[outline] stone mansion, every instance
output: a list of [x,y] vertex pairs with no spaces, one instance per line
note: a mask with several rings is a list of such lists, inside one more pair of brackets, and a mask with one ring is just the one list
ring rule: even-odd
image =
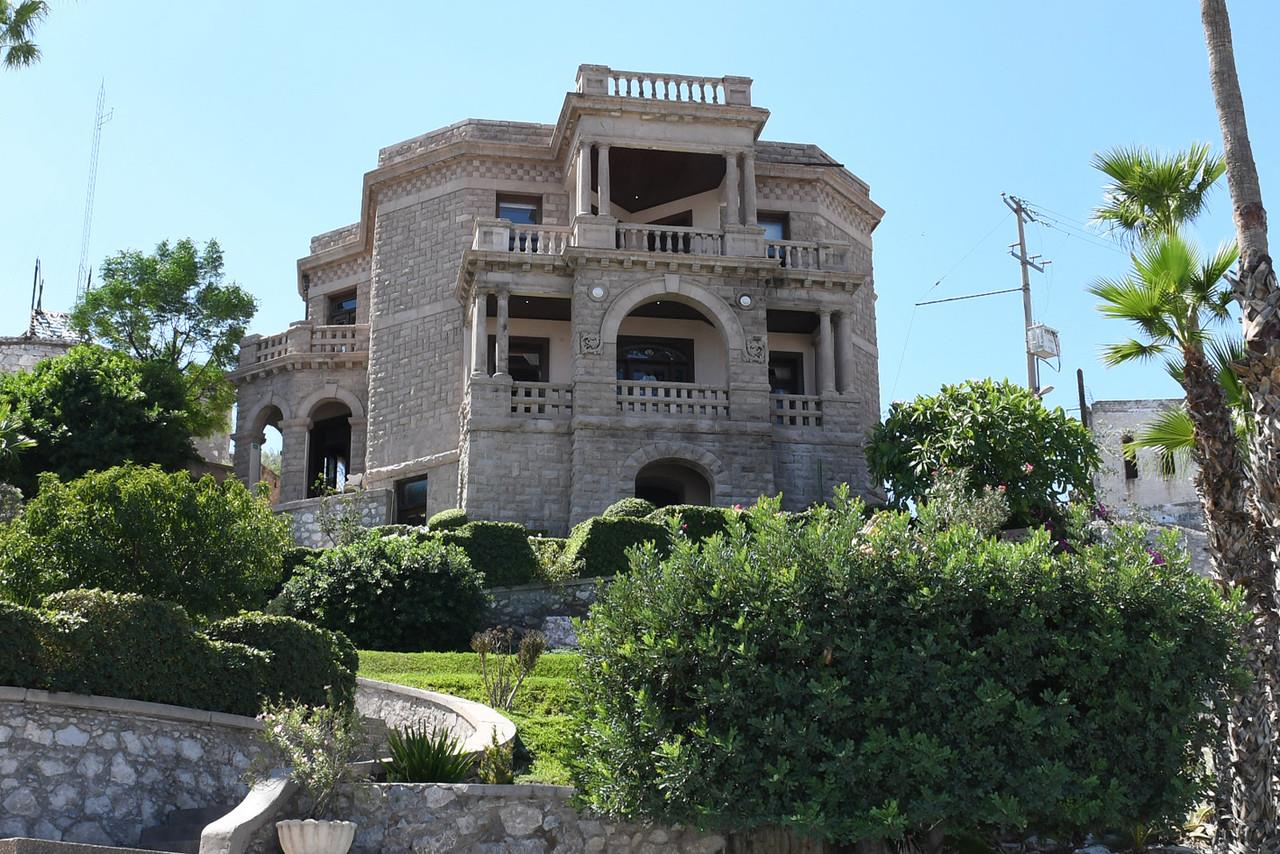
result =
[[871,235],[883,215],[866,184],[814,145],[760,140],[769,111],[752,103],[750,78],[637,73],[584,64],[554,124],[468,120],[383,149],[362,184],[358,223],[314,237],[296,271],[306,317],[279,334],[244,338],[236,373],[235,472],[248,483],[260,480],[262,443],[268,426],[281,433],[280,510],[304,514],[324,487],[361,486],[367,521],[419,523],[441,508],[462,507],[474,518],[514,521],[558,535],[622,497],[636,495],[659,503],[743,504],[780,491],[788,508],[802,508],[843,482],[869,490],[862,443],[880,412]]

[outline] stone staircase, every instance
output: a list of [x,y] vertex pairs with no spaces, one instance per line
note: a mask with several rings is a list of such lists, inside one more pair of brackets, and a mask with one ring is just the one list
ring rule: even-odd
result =
[[170,813],[162,824],[147,829],[142,832],[137,848],[153,851],[168,852],[170,854],[198,854],[199,850],[201,833],[206,826],[231,811],[233,806],[174,810]]

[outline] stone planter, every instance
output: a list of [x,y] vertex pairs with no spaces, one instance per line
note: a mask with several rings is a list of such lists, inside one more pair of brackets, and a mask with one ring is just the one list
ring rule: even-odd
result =
[[351,821],[309,820],[284,820],[276,823],[280,844],[285,854],[346,854],[353,842],[357,825]]

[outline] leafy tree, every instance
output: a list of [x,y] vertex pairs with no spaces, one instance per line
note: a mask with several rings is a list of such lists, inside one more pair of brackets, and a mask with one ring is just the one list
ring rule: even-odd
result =
[[161,362],[145,362],[92,345],[78,345],[64,355],[42,361],[31,370],[0,376],[0,406],[8,406],[21,431],[35,443],[16,457],[0,461],[0,473],[30,496],[35,491],[37,473],[50,472],[65,480],[128,461],[179,470],[195,457],[190,438],[194,429],[186,405],[184,382],[173,368]]
[[283,552],[290,544],[288,519],[274,514],[266,501],[233,478],[219,484],[207,476],[197,481],[186,472],[165,473],[157,467],[127,466],[115,467],[64,483],[48,472],[41,476],[39,491],[10,526],[0,531],[0,593],[21,604],[34,604],[43,595],[78,588],[100,588],[121,593],[141,593],[179,604],[195,617],[218,617],[261,605],[280,578]]
[[41,51],[33,40],[35,27],[48,15],[49,5],[45,0],[21,0],[15,3],[11,0],[0,0],[0,67],[14,69],[32,65],[41,58]]
[[235,391],[224,373],[235,366],[238,345],[257,307],[253,296],[233,283],[224,283],[223,254],[217,242],[211,239],[201,250],[188,238],[173,243],[161,242],[151,256],[139,251],[122,251],[103,262],[100,285],[87,292],[72,312],[71,322],[80,333],[141,360],[166,363],[176,368],[184,379],[195,435],[206,435],[224,426]]
[[1232,284],[1241,312],[1245,353],[1235,367],[1252,407],[1256,428],[1251,437],[1251,500],[1248,507],[1256,524],[1266,532],[1261,540],[1267,559],[1235,567],[1221,580],[1232,589],[1242,591],[1254,618],[1248,638],[1251,685],[1237,696],[1228,720],[1230,745],[1221,753],[1231,757],[1229,797],[1219,797],[1220,851],[1280,850],[1280,744],[1275,735],[1280,723],[1280,685],[1275,666],[1275,651],[1280,645],[1280,604],[1276,576],[1280,565],[1280,396],[1275,381],[1280,375],[1280,287],[1268,244],[1267,219],[1251,145],[1234,55],[1230,23],[1225,0],[1201,0],[1201,13],[1209,61],[1210,81],[1224,141],[1224,155],[1240,255],[1239,275]]
[[1010,382],[989,379],[944,386],[937,395],[917,397],[913,402],[893,404],[885,421],[876,428],[866,450],[872,475],[886,484],[893,504],[901,509],[924,497],[941,471],[968,469],[972,487],[1004,488],[1014,526],[1036,525],[1059,516],[1062,499],[1072,492],[1084,496],[1092,495],[1092,474],[1101,461],[1089,431],[1058,408],[1049,411],[1035,394]]

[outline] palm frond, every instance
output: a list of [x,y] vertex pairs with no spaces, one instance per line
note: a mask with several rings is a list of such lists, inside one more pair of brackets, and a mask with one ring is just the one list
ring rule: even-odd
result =
[[1163,411],[1144,426],[1136,437],[1124,445],[1126,456],[1132,458],[1138,449],[1147,449],[1155,451],[1161,477],[1171,477],[1176,474],[1180,466],[1185,467],[1191,462],[1191,454],[1195,447],[1195,435],[1193,423],[1184,408],[1178,407]]
[[1192,220],[1204,209],[1209,193],[1225,171],[1223,159],[1213,155],[1208,144],[1193,144],[1185,151],[1165,154],[1140,146],[1116,148],[1093,156],[1093,165],[1111,180],[1104,186],[1104,204],[1094,211],[1093,220],[1118,232],[1131,241],[1141,242],[1172,231]]
[[1132,361],[1145,361],[1156,358],[1165,353],[1168,345],[1157,342],[1142,342],[1131,339],[1120,343],[1105,345],[1102,349],[1102,360],[1107,367],[1111,367]]

